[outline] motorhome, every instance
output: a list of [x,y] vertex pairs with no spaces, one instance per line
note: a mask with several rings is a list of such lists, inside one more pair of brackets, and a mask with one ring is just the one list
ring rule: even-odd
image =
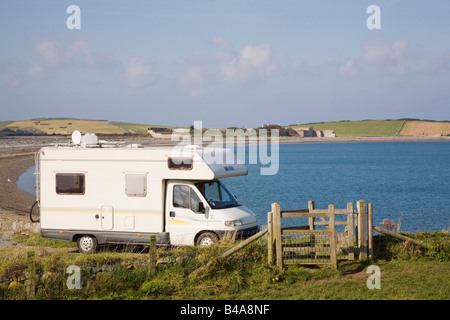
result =
[[[155,236],[158,245],[192,245],[203,246],[213,244],[224,234],[229,233],[245,238],[259,231],[256,216],[251,210],[241,204],[222,182],[223,178],[246,175],[248,171],[231,150],[224,148],[201,148],[194,146],[185,146],[176,150],[170,147],[145,147],[135,144],[125,146],[99,141],[94,134],[82,135],[75,131],[72,143],[41,148],[36,155],[36,195],[40,210],[41,237],[76,242],[80,252],[94,252],[99,245],[113,243],[149,244],[151,234]],[[211,158],[224,160],[212,162]]]

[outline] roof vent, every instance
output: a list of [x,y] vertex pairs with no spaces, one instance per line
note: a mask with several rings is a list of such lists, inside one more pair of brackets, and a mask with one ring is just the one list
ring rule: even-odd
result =
[[98,146],[98,138],[95,134],[91,133],[87,133],[81,137],[81,145],[84,146],[89,147]]

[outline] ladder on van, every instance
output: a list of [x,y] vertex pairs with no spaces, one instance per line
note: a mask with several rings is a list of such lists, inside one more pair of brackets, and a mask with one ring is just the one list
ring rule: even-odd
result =
[[35,174],[34,172],[35,178],[35,183],[36,197],[36,201],[38,204],[39,206],[40,198],[40,165],[39,156],[39,152],[36,152],[35,155]]
[[36,192],[36,200],[32,206],[30,210],[29,215],[31,222],[36,223],[40,222],[40,169],[39,152],[35,152],[35,178],[36,184],[35,188]]

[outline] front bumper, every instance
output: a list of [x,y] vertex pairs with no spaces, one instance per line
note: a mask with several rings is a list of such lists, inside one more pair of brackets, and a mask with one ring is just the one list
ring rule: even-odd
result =
[[231,231],[215,231],[220,237],[221,238],[227,238],[225,237],[233,238],[237,240],[242,240],[250,237],[259,232],[259,226],[253,226],[255,227],[251,227],[243,229]]

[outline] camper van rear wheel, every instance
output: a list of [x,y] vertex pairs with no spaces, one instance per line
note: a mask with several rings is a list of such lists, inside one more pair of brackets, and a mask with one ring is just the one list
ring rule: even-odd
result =
[[212,245],[216,243],[218,239],[217,235],[215,233],[209,232],[204,232],[197,238],[196,242],[196,246],[200,247],[204,247]]
[[77,240],[77,247],[80,252],[85,253],[92,253],[96,251],[97,245],[97,239],[94,237],[90,235],[81,235]]

